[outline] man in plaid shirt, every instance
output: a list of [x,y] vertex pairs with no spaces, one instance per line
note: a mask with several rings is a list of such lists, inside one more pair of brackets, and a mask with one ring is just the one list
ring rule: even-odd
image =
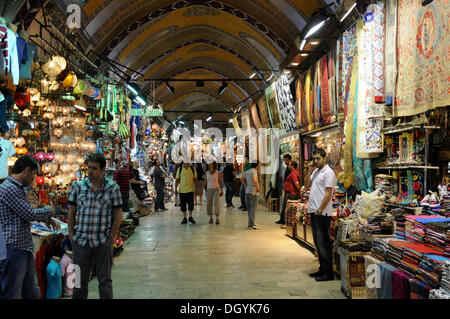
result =
[[[79,266],[81,271],[81,287],[73,289],[73,299],[88,299],[88,284],[92,262],[94,260],[97,277],[99,282],[99,294],[101,299],[113,299],[111,272],[113,255],[113,245],[122,220],[122,200],[119,185],[103,177],[106,167],[106,160],[102,154],[93,154],[88,160],[88,178],[74,183],[71,193],[68,200],[70,206],[68,217],[69,237],[72,242],[73,258],[73,263]],[[75,228],[75,213],[77,216]]]
[[0,262],[0,299],[40,299],[40,290],[37,284],[34,271],[35,263],[33,254],[34,250],[34,245],[32,240],[31,227],[30,222],[35,221],[49,222],[50,218],[54,215],[54,210],[51,206],[35,209],[27,202],[24,186],[30,186],[36,177],[39,167],[38,163],[31,156],[25,155],[17,160],[12,169],[12,173],[0,186],[0,226],[2,229],[7,251],[6,259]]

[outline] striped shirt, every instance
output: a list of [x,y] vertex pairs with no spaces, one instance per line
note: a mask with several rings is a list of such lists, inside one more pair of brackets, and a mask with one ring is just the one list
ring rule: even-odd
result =
[[4,65],[3,63],[5,73],[9,73],[9,62],[8,43],[8,30],[6,26],[2,25],[0,25],[0,53],[1,57],[4,61]]
[[113,208],[122,207],[122,200],[119,186],[114,182],[108,179],[104,178],[104,183],[97,192],[94,192],[89,177],[83,180],[75,182],[68,200],[69,204],[76,206],[77,210],[76,228],[73,240],[80,246],[84,247],[88,246],[93,248],[103,245],[109,239],[114,217]]
[[123,168],[119,168],[114,172],[113,179],[119,186],[120,188],[120,192],[125,194],[129,193],[130,187],[130,180],[135,178],[136,177],[128,168],[122,167]]
[[33,208],[27,200],[23,185],[17,180],[10,176],[0,185],[0,225],[2,228],[5,244],[16,248],[34,253],[34,246],[31,231],[31,221],[47,221],[50,217],[52,211],[51,207],[46,207],[37,209]]

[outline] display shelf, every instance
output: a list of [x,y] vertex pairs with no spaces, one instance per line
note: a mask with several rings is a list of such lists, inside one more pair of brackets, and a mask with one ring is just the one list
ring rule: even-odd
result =
[[404,164],[406,165],[399,164],[395,164],[393,165],[379,166],[375,166],[375,168],[380,169],[420,169],[429,170],[427,169],[439,170],[439,167],[435,166],[416,165],[410,165]]
[[327,125],[311,131],[302,131],[299,133],[303,136],[306,136],[322,131],[332,128],[336,127],[340,124],[338,122],[334,122],[334,123]]
[[394,134],[412,130],[417,129],[440,129],[440,127],[438,126],[426,126],[415,125],[411,126],[395,128],[387,128],[383,130],[382,129],[382,133],[386,135],[390,134]]

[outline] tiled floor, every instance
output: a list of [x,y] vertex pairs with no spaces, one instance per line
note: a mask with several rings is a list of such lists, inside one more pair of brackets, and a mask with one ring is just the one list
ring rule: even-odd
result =
[[[114,298],[128,299],[167,298],[195,299],[202,298],[345,298],[340,289],[340,280],[318,283],[307,274],[318,269],[318,262],[312,253],[287,236],[274,222],[278,217],[278,213],[269,213],[264,206],[259,206],[256,215],[256,223],[260,226],[260,230],[247,230],[247,212],[228,208],[223,203],[220,225],[209,224],[206,212],[206,202],[201,206],[196,206],[194,216],[198,224],[180,225],[182,215],[178,208],[168,204],[169,211],[155,213],[140,219],[140,225],[126,243],[123,253],[115,259],[112,271]],[[89,284],[90,298],[98,298],[98,285],[96,277]],[[239,199],[234,197],[234,203],[238,204]]]

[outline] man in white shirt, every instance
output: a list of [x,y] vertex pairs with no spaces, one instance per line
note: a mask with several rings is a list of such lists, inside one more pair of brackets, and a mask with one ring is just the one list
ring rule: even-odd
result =
[[334,279],[332,264],[332,241],[330,237],[330,226],[333,213],[332,204],[332,194],[336,181],[336,177],[333,171],[325,162],[326,152],[322,149],[317,149],[312,153],[313,159],[312,165],[309,166],[306,181],[308,189],[311,186],[307,213],[311,214],[311,224],[314,242],[316,247],[320,264],[319,271],[309,275],[318,281],[328,281]]

